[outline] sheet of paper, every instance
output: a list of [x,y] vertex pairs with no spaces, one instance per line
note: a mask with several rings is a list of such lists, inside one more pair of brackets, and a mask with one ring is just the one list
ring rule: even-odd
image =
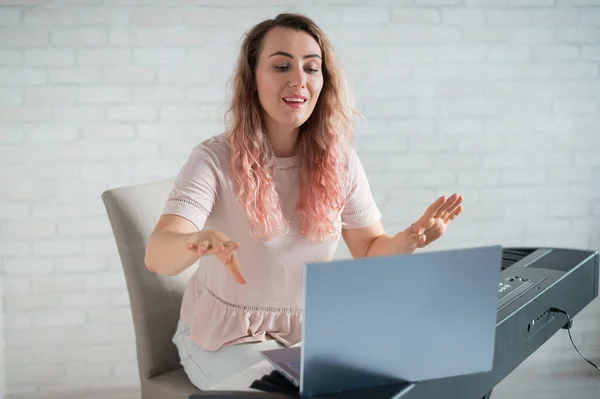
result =
[[210,390],[225,390],[248,391],[259,391],[249,387],[255,380],[262,378],[264,375],[272,372],[275,368],[266,360],[264,360],[240,372],[227,379],[220,382],[213,386]]

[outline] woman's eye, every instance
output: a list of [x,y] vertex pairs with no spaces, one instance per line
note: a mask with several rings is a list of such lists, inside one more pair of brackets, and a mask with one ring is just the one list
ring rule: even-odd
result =
[[[289,70],[291,66],[287,65],[276,65],[275,64],[274,69],[279,72],[284,72]],[[306,67],[305,70],[306,72],[311,74],[318,73],[319,71],[319,69],[312,67]]]

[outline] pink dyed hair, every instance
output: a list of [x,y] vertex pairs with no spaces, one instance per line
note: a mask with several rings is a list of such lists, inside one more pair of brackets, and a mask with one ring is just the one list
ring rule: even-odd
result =
[[309,18],[300,14],[284,13],[255,25],[247,34],[242,44],[233,80],[232,100],[226,115],[232,116],[229,137],[232,149],[231,165],[238,191],[238,199],[249,217],[251,234],[255,237],[267,240],[288,231],[288,225],[282,214],[277,193],[273,184],[274,162],[275,156],[265,132],[262,110],[256,91],[255,70],[265,34],[275,26],[304,31],[312,36],[319,45],[322,52],[323,87],[317,103],[309,119],[301,126],[298,140],[300,184],[299,198],[296,207],[302,221],[302,234],[320,240],[337,236],[336,221],[345,203],[347,186],[348,147],[352,139],[351,117],[354,113],[349,100],[344,73],[333,52],[332,46],[323,31]]

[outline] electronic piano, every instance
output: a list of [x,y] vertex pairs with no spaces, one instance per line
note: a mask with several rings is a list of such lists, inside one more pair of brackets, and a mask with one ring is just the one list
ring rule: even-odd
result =
[[[563,314],[550,311],[551,307],[566,311],[571,319],[598,296],[599,268],[599,255],[597,251],[559,248],[504,248],[498,292],[498,304],[494,362],[491,372],[411,383],[402,383],[325,395],[309,396],[315,399],[438,399],[483,399],[499,383],[558,331],[567,325],[569,319]],[[225,399],[266,398],[279,399],[299,397],[298,395],[269,392],[233,392],[213,391],[192,395],[189,399]]]

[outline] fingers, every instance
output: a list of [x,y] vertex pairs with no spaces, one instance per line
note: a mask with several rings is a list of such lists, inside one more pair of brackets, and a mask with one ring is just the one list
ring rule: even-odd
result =
[[463,197],[461,196],[456,195],[456,199],[450,204],[448,204],[448,205],[444,211],[439,216],[442,220],[447,221],[448,217],[451,215],[457,215],[457,210],[459,214],[462,210],[462,205]]
[[198,255],[199,255],[203,254],[206,250],[208,246],[208,242],[204,241],[199,243],[189,242],[185,245],[187,249],[194,252]]
[[236,282],[240,284],[246,284],[246,281],[241,272],[239,263],[235,252],[230,252],[229,256],[225,260],[225,264],[231,272]]
[[416,239],[414,245],[418,247],[426,242],[427,238],[425,234],[421,234],[416,237]]
[[409,227],[408,232],[408,244],[414,248],[426,242],[426,236],[424,233],[426,228],[422,227],[417,224],[414,224]]
[[426,229],[431,227],[435,224],[435,219],[440,219],[444,220],[451,215],[457,216],[462,210],[463,197],[455,192],[449,197],[441,196],[427,208],[423,215],[415,225],[415,228],[422,228]]
[[447,224],[453,220],[462,212],[463,208],[462,206],[458,206],[457,208],[446,217],[445,222]]
[[235,252],[239,247],[239,243],[234,241],[228,240],[224,242],[213,235],[210,239],[201,241],[197,243],[192,242],[187,244],[187,248],[192,251],[198,256],[216,255],[219,259],[231,272],[236,282],[244,284],[247,282],[241,273],[239,263]]
[[187,248],[195,251],[198,256],[210,255],[233,251],[239,248],[239,243],[232,241],[228,241],[224,243],[221,241],[213,238],[213,239],[201,241],[198,244],[190,243],[187,244]]
[[419,235],[424,234],[426,230],[432,227],[435,223],[435,219],[433,218],[424,218],[424,217],[409,227],[409,233],[412,235]]
[[441,196],[432,204],[428,207],[424,214],[424,217],[429,218],[434,218],[438,214],[440,210],[444,205],[447,202],[445,197]]
[[455,214],[461,205],[464,198],[456,193],[455,193],[449,197],[442,206],[439,207],[434,217],[441,219],[446,222],[450,214]]
[[222,252],[225,250],[225,246],[223,242],[216,237],[212,236],[209,241],[210,245],[209,249],[206,254],[214,254]]
[[421,225],[429,223],[430,220],[440,218],[444,219],[451,214],[456,213],[456,210],[462,205],[463,197],[456,193],[454,193],[449,197],[441,196],[428,207],[424,213],[419,223]]
[[218,249],[216,255],[219,259],[231,272],[233,277],[237,283],[242,284],[246,284],[246,281],[241,272],[240,267],[237,256],[235,250],[239,247],[239,243],[231,241],[227,241],[222,247]]
[[438,208],[436,212],[433,217],[438,218],[443,218],[450,208],[454,206],[458,199],[460,198],[458,194],[454,193],[456,194],[453,194],[444,201]]
[[187,246],[188,249],[194,251],[197,256],[202,256],[217,252],[213,249],[213,245],[211,241],[209,240],[205,240],[197,243],[188,243]]
[[444,223],[447,224],[458,216],[463,210],[462,202],[464,198],[456,193],[447,198],[443,196],[437,199],[434,203],[429,206],[421,218],[407,229],[407,239],[408,245],[414,248],[421,248],[426,245],[428,239],[435,240],[443,233]]
[[410,243],[413,248],[418,247],[423,244],[425,243],[427,238],[425,234],[419,234],[410,237]]

